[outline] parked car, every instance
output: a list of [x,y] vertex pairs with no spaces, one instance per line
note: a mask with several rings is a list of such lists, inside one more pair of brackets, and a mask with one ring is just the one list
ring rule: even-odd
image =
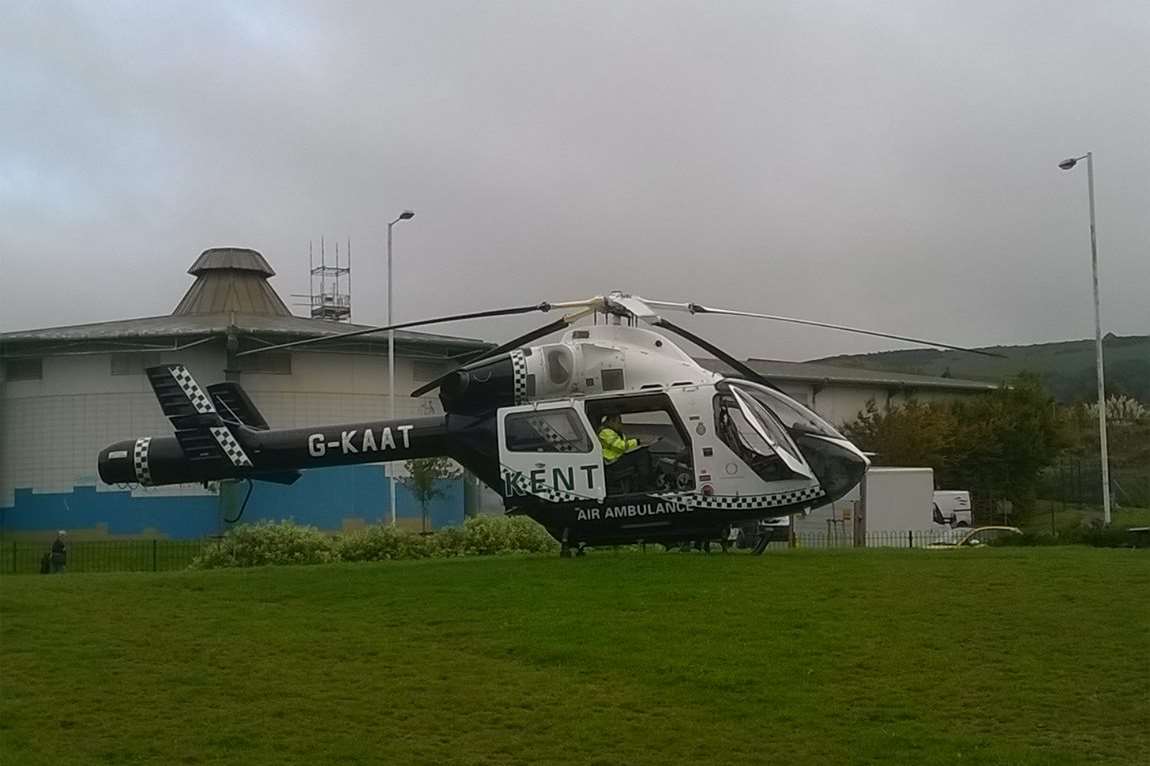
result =
[[1006,538],[1023,535],[1022,531],[1016,527],[1004,526],[987,526],[971,529],[956,535],[953,540],[931,543],[925,547],[933,549],[948,549],[964,547],[980,547],[985,545],[999,543]]
[[1129,534],[1131,543],[1131,547],[1138,548],[1150,548],[1150,526],[1145,527],[1132,527],[1127,530]]

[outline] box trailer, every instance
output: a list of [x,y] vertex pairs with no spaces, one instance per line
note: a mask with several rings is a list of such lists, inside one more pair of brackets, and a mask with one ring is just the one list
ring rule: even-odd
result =
[[900,532],[926,530],[937,527],[932,517],[934,486],[933,470],[929,468],[870,468],[861,484],[859,511],[866,534],[881,532]]
[[954,511],[939,513],[935,507],[940,495],[946,496],[942,504],[949,508],[960,505],[960,498],[969,504],[969,494],[965,492],[937,492],[934,488],[934,478],[932,468],[873,467],[868,470],[862,483],[837,501],[793,520],[796,532],[813,540],[824,540],[836,544],[879,545],[889,538],[891,545],[904,545],[904,537],[896,533],[921,532],[942,533],[964,522],[969,524],[969,511],[963,513],[956,507]]

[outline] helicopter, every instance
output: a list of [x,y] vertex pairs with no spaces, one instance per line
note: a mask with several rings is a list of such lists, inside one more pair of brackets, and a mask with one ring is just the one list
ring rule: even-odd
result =
[[[987,355],[992,353],[926,340],[798,318],[642,298],[619,291],[587,299],[511,307],[394,324],[240,351],[239,356],[445,322],[537,312],[566,311],[559,319],[461,362],[457,367],[411,393],[418,398],[438,389],[444,415],[273,430],[240,384],[230,381],[202,387],[182,364],[167,364],[146,369],[149,382],[175,433],[170,436],[146,436],[109,445],[98,454],[98,474],[106,484],[160,485],[246,479],[259,480],[291,485],[307,468],[450,456],[503,497],[506,514],[525,514],[542,525],[561,545],[561,556],[581,555],[586,547],[651,542],[669,546],[733,539],[748,522],[794,515],[836,501],[860,483],[870,463],[868,456],[811,409],[788,396],[764,376],[714,344],[664,317],[662,313],[738,316],[831,329]],[[706,370],[670,339],[673,334],[713,354],[736,372],[730,376]],[[614,460],[606,456],[598,434],[607,422],[623,432],[628,449]],[[529,345],[562,331],[558,341]],[[594,324],[575,325],[593,315]]]

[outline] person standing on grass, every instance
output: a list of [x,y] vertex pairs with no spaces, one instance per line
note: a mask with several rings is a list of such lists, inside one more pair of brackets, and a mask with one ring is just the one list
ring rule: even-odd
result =
[[65,570],[67,555],[67,546],[64,539],[67,532],[61,529],[51,547],[51,564],[53,573],[61,573]]

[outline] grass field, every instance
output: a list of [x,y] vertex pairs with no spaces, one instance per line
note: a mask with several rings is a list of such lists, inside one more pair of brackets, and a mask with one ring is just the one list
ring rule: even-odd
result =
[[591,555],[583,559],[509,558],[222,571],[13,577],[0,579],[0,764],[625,763],[1133,764],[1150,762],[1150,556],[1146,551],[1060,548],[953,551],[796,551],[762,558],[695,554]]

